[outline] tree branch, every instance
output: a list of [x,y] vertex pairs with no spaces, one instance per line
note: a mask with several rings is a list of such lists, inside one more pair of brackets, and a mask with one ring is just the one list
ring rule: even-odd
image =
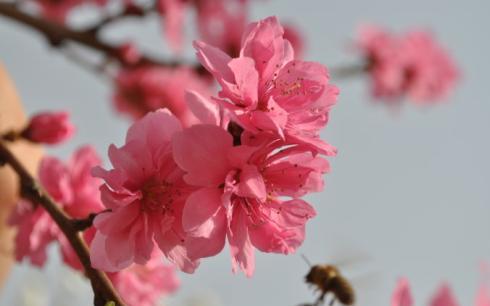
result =
[[83,219],[73,219],[71,220],[72,226],[76,231],[83,231],[87,229],[93,225],[93,222],[96,216],[101,213],[106,212],[111,210],[109,209],[108,209],[98,213],[93,213],[89,214],[89,216]]
[[18,9],[15,4],[10,3],[0,2],[0,15],[7,17],[24,25],[36,30],[45,36],[52,46],[57,47],[68,41],[72,41],[92,49],[103,53],[107,56],[116,60],[123,65],[134,65],[153,64],[171,67],[182,64],[178,62],[167,62],[146,56],[142,56],[139,62],[132,64],[126,63],[120,51],[119,46],[112,45],[104,42],[98,39],[96,31],[79,31],[70,29],[63,25],[51,22],[24,12]]
[[0,164],[8,164],[18,175],[20,179],[21,189],[22,196],[40,205],[46,210],[62,231],[78,256],[84,268],[86,275],[90,280],[94,293],[94,306],[104,306],[108,301],[113,301],[118,305],[125,305],[114,289],[110,281],[103,272],[92,268],[88,248],[74,224],[75,224],[47,193],[28,172],[26,169],[5,145],[4,141],[0,140]]
[[103,18],[97,23],[85,31],[96,33],[106,26],[116,21],[129,17],[143,17],[150,14],[150,13],[155,12],[155,6],[153,5],[143,8],[130,3],[126,5],[121,11],[115,14],[108,15]]
[[352,78],[357,76],[361,76],[369,70],[369,63],[355,63],[357,64],[352,64],[348,65],[340,66],[329,67],[329,71],[331,76],[334,81]]

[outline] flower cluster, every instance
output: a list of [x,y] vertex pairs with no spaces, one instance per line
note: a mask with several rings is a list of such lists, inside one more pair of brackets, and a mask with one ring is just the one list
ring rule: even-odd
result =
[[118,271],[134,263],[145,264],[156,250],[185,272],[194,272],[201,258],[215,255],[222,251],[227,240],[231,250],[233,270],[242,269],[248,277],[254,272],[254,250],[285,254],[293,253],[303,243],[306,222],[315,215],[315,210],[300,197],[323,188],[322,175],[330,169],[323,155],[335,155],[336,149],[319,138],[319,132],[327,123],[330,109],[335,104],[338,93],[337,87],[330,84],[327,69],[318,63],[296,60],[290,42],[284,38],[284,31],[275,16],[248,25],[243,37],[238,56],[234,58],[217,48],[202,42],[195,43],[198,59],[222,87],[217,97],[210,97],[195,91],[186,92],[186,105],[193,114],[195,123],[180,121],[167,110],[151,112],[136,122],[128,131],[125,144],[119,148],[113,145],[109,149],[109,157],[114,169],[95,168],[92,173],[106,182],[101,188],[101,198],[107,210],[95,217],[94,224],[97,231],[91,249],[92,265],[106,271]]
[[373,96],[391,99],[407,95],[416,102],[425,103],[444,98],[448,95],[455,85],[459,74],[454,62],[447,53],[434,39],[431,34],[423,31],[413,31],[398,36],[373,26],[366,26],[361,29],[358,41],[359,48],[363,53],[367,63],[367,68],[371,77]]
[[[56,158],[46,157],[42,160],[39,171],[39,178],[42,185],[52,198],[59,203],[65,212],[72,218],[86,218],[89,214],[100,212],[103,208],[100,198],[99,187],[101,182],[90,174],[91,168],[101,163],[92,147],[86,146],[78,149],[66,165]],[[60,229],[45,210],[36,204],[22,200],[17,206],[10,218],[9,223],[17,228],[15,256],[18,262],[27,259],[36,266],[44,266],[46,259],[46,249],[51,243],[58,241],[63,260],[66,264],[76,270],[83,271],[82,265],[67,239]],[[109,275],[115,287],[129,305],[140,305],[149,306],[154,305],[156,300],[164,294],[175,291],[179,283],[172,266],[163,264],[157,255],[144,266],[134,265],[125,270]],[[91,227],[83,233],[84,240],[90,244],[96,231]]]

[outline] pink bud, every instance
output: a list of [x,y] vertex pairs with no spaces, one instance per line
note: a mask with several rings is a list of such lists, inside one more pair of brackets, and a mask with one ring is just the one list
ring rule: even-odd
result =
[[33,142],[49,144],[58,144],[68,139],[73,135],[75,128],[69,120],[69,114],[66,112],[47,112],[43,113],[40,113],[31,117],[28,127],[24,130],[23,135],[25,138]]

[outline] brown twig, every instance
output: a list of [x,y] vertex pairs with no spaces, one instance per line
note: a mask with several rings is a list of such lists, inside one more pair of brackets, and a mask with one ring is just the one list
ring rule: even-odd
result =
[[93,268],[92,269],[88,248],[81,236],[73,221],[60,207],[37,182],[7,147],[4,142],[0,140],[0,164],[8,164],[18,175],[20,179],[21,189],[22,196],[42,206],[49,214],[62,231],[70,243],[80,260],[84,268],[86,275],[90,280],[94,293],[94,306],[104,306],[108,301],[113,301],[118,305],[125,305],[114,289],[110,281],[104,273]]
[[357,64],[353,64],[341,66],[329,67],[329,71],[331,76],[334,81],[352,78],[358,76],[362,76],[369,68],[369,64],[363,63],[355,63]]
[[87,229],[93,225],[93,222],[96,216],[101,213],[106,212],[111,210],[109,209],[108,209],[98,213],[93,213],[89,214],[86,218],[82,219],[73,219],[71,220],[72,226],[76,231],[83,231]]
[[107,15],[94,25],[90,26],[86,31],[96,33],[103,29],[107,25],[119,20],[129,17],[144,17],[156,11],[154,5],[151,5],[145,8],[143,8],[133,4],[127,4],[121,11],[115,14]]
[[96,31],[82,31],[74,30],[60,24],[55,23],[24,12],[17,8],[16,4],[0,2],[0,15],[7,17],[33,29],[43,34],[52,46],[57,47],[68,41],[74,42],[103,53],[107,56],[116,60],[123,65],[136,65],[153,64],[172,67],[182,63],[176,62],[164,61],[146,56],[142,56],[139,62],[132,64],[126,63],[123,56],[120,51],[120,46],[111,45],[98,39]]

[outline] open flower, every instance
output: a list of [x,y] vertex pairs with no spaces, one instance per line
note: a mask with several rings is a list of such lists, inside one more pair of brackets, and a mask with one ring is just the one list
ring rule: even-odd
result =
[[162,110],[149,113],[131,126],[127,133],[125,146],[118,148],[112,144],[109,149],[109,157],[114,168],[110,170],[95,168],[92,174],[105,180],[105,184],[101,188],[102,201],[109,211],[99,214],[93,222],[97,232],[91,247],[91,256],[94,267],[113,272],[128,267],[133,263],[144,264],[150,259],[156,243],[167,259],[174,263],[181,269],[190,273],[197,267],[197,263],[188,257],[186,247],[186,237],[181,224],[183,205],[191,189],[183,180],[184,173],[173,160],[171,141],[173,134],[181,130],[181,123],[167,111]]
[[252,24],[247,27],[242,39],[240,57],[232,58],[224,52],[203,42],[194,42],[198,58],[203,66],[214,76],[222,88],[217,99],[223,108],[232,115],[232,119],[249,132],[258,133],[265,131],[273,134],[291,144],[305,144],[324,154],[335,155],[335,149],[319,138],[319,130],[327,124],[329,111],[336,101],[338,89],[329,83],[329,76],[326,68],[318,63],[294,60],[294,52],[289,41],[284,39],[284,30],[275,17],[270,17]]
[[252,146],[244,139],[244,145],[234,146],[232,136],[221,128],[213,125],[196,125],[177,134],[173,141],[174,158],[177,164],[186,171],[184,179],[189,184],[199,188],[188,197],[183,213],[183,227],[189,237],[189,255],[195,259],[215,255],[222,250],[227,238],[231,250],[233,270],[242,269],[248,277],[254,272],[254,248],[267,252],[287,254],[294,252],[301,244],[304,239],[304,230],[306,222],[316,214],[314,209],[306,202],[297,198],[309,192],[322,190],[323,184],[321,175],[328,170],[328,163],[323,159],[315,155],[303,146],[294,146],[278,151],[283,142],[278,140],[272,142],[264,141],[262,146]]

